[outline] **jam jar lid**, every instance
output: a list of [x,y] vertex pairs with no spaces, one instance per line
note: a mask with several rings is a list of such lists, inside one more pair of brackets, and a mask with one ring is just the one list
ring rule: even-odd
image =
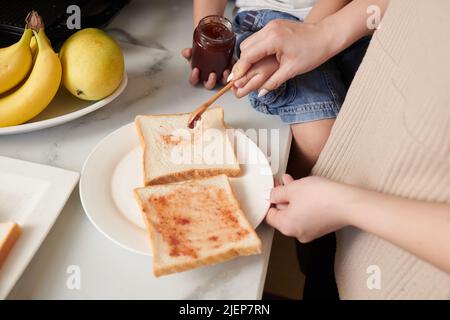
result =
[[216,45],[225,44],[234,41],[235,35],[232,28],[232,23],[226,18],[222,16],[215,15],[211,15],[205,17],[201,19],[197,27],[198,36],[200,41],[206,44],[211,45]]

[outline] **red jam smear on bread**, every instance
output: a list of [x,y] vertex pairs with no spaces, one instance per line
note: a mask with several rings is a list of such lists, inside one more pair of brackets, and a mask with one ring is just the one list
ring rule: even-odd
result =
[[183,184],[176,188],[171,193],[159,196],[150,196],[148,200],[155,209],[157,219],[151,219],[157,232],[161,234],[162,238],[170,246],[170,256],[174,257],[183,256],[189,256],[197,259],[201,249],[215,249],[220,247],[225,243],[240,241],[248,235],[249,231],[241,227],[237,214],[240,209],[234,201],[230,201],[227,191],[219,187],[194,184]]

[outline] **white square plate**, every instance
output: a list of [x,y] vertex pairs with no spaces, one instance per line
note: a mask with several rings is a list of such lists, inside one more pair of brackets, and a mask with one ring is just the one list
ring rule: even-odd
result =
[[0,269],[0,299],[5,299],[23,272],[50,230],[78,181],[79,173],[4,157],[0,157],[0,222],[12,221],[19,224],[22,232],[19,238]]

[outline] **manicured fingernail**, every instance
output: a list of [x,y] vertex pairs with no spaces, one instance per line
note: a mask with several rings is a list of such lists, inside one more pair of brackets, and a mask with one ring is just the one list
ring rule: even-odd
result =
[[258,94],[258,98],[265,96],[269,91],[265,89],[261,89]]
[[231,82],[229,81],[233,80],[234,74],[232,73],[230,73],[227,79],[227,82]]

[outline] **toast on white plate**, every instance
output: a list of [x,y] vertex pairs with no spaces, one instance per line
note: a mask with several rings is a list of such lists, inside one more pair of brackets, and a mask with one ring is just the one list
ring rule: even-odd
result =
[[16,223],[12,222],[5,222],[0,224],[0,268],[17,240],[20,234],[20,227]]
[[135,123],[143,150],[143,159],[144,181],[145,185],[162,184],[223,174],[230,176],[238,176],[240,172],[240,167],[235,155],[233,146],[228,137],[225,126],[223,108],[215,107],[206,111],[193,129],[188,128],[187,124],[190,114],[186,113],[180,114],[136,116]]
[[135,189],[135,196],[141,208],[143,216],[149,232],[153,254],[153,269],[155,276],[159,276],[223,262],[238,256],[257,254],[261,253],[261,241],[241,209],[226,175],[219,175],[212,177],[169,184],[144,187]]

